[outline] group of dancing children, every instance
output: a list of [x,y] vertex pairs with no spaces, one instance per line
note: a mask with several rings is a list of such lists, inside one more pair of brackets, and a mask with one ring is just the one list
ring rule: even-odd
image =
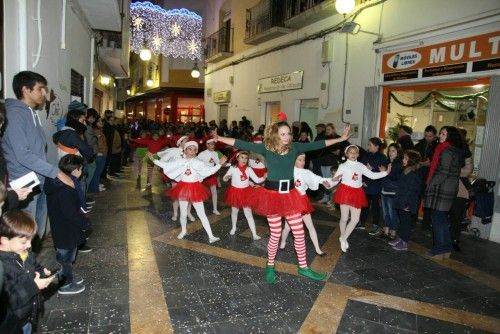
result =
[[[278,248],[285,248],[288,234],[292,231],[294,238],[294,246],[298,261],[298,274],[317,280],[325,280],[326,274],[313,271],[307,264],[303,224],[307,228],[316,253],[321,256],[327,254],[321,250],[311,215],[313,208],[306,193],[307,189],[316,190],[321,185],[328,189],[337,186],[333,201],[340,205],[340,249],[346,253],[349,247],[348,239],[359,221],[362,208],[367,205],[367,200],[363,187],[363,176],[373,179],[383,178],[390,173],[391,167],[378,166],[380,172],[375,172],[357,160],[359,155],[359,148],[355,145],[348,145],[345,150],[346,161],[340,165],[331,178],[321,177],[304,168],[305,162],[305,152],[319,149],[347,140],[349,136],[350,127],[346,126],[343,133],[339,138],[305,143],[292,142],[291,129],[285,119],[268,127],[263,140],[255,140],[253,143],[215,135],[207,141],[207,149],[198,155],[198,143],[184,136],[176,140],[177,147],[146,154],[152,163],[160,167],[165,175],[172,183],[172,188],[166,193],[172,198],[174,213],[172,219],[177,220],[179,207],[181,231],[177,237],[181,239],[187,235],[187,218],[194,219],[190,213],[190,204],[194,207],[211,243],[219,241],[218,237],[213,235],[203,204],[211,195],[214,214],[219,215],[217,204],[217,188],[218,180],[216,174],[220,168],[226,164],[227,158],[214,149],[217,141],[238,149],[231,160],[231,165],[223,177],[223,181],[231,183],[226,190],[224,201],[231,209],[231,235],[236,234],[238,213],[242,210],[254,240],[262,239],[257,232],[253,212],[267,217],[270,235],[267,247],[267,261],[265,275],[267,283],[274,283],[277,278],[275,267],[275,260]],[[415,211],[415,205],[405,202],[400,205],[403,211],[409,215]],[[404,166],[410,162],[414,166],[417,158],[410,153],[405,155]],[[400,236],[407,240],[406,229]],[[401,196],[400,201],[406,201],[405,197]],[[283,217],[286,221],[283,228]],[[413,172],[413,167],[407,170]]]

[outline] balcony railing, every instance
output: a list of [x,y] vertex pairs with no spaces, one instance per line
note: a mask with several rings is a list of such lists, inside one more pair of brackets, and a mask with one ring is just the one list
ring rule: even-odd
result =
[[208,62],[212,62],[226,58],[233,54],[233,29],[231,28],[224,27],[219,30],[208,37],[206,41],[206,58]]
[[255,44],[283,35],[288,33],[291,31],[284,27],[284,13],[286,6],[286,1],[280,0],[262,0],[255,6],[247,10],[246,29],[246,36],[245,43],[250,44]]
[[337,14],[335,7],[335,0],[284,0],[285,5],[284,14],[284,26],[289,28],[298,29],[330,16]]

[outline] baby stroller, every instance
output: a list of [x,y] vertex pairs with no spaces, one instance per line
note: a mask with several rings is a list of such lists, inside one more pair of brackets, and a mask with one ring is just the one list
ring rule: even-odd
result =
[[494,188],[497,182],[487,180],[483,178],[479,178],[472,181],[471,186],[469,191],[470,195],[472,209],[472,222],[469,227],[468,230],[477,237],[481,237],[481,231],[489,230],[490,227],[483,226],[491,223],[494,210]]

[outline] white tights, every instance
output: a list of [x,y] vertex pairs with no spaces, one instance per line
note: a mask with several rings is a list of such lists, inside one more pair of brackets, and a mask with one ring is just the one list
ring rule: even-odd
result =
[[[361,209],[357,208],[347,205],[341,204],[340,206],[341,216],[339,226],[340,224],[340,238],[345,241],[347,240],[355,228],[360,219]],[[349,223],[347,223],[349,216],[350,212],[350,219]]]
[[[214,236],[211,229],[210,224],[207,217],[205,213],[204,206],[203,202],[193,202],[192,205],[194,207],[197,214],[208,236],[211,243],[220,240],[220,239]],[[188,208],[189,202],[185,201],[179,201],[180,212],[180,216],[181,232],[178,236],[179,239],[182,239],[187,233],[187,222]]]
[[[246,218],[254,240],[259,240],[260,236],[257,235],[256,230],[255,223],[252,212],[251,208],[247,207],[246,207],[242,209],[244,214]],[[231,209],[231,214],[232,228],[230,232],[231,235],[234,235],[236,231],[236,227],[238,214],[239,212],[239,208],[233,207]]]
[[217,186],[215,185],[211,185],[210,188],[212,200],[213,207],[213,211],[215,212],[219,211],[217,209]]
[[[308,230],[310,238],[315,248],[316,253],[320,254],[323,253],[319,245],[318,237],[310,214],[307,214],[302,217],[303,221]],[[280,247],[281,249],[285,248],[287,238],[291,229],[288,223],[284,226],[281,237],[281,242]]]

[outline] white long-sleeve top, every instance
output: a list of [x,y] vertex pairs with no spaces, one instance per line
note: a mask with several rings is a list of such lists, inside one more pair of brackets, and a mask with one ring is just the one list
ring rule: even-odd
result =
[[386,171],[378,172],[373,172],[368,169],[365,165],[358,161],[346,160],[346,162],[342,163],[335,174],[334,178],[339,175],[342,175],[341,183],[354,188],[362,188],[362,175],[363,175],[371,179],[379,179],[384,177],[388,174]]
[[169,148],[165,150],[157,152],[158,157],[159,156],[161,161],[166,162],[173,161],[178,159],[183,158],[183,149],[179,147],[172,147],[174,148]]
[[326,181],[330,184],[330,188],[334,186],[339,182],[328,178],[324,178],[315,174],[311,171],[307,169],[300,168],[294,167],[294,173],[295,187],[301,195],[304,195],[308,189],[315,190],[319,189],[319,185]]
[[219,157],[217,152],[215,151],[211,151],[207,149],[198,154],[197,158],[203,161],[212,166],[220,163]]
[[154,160],[154,163],[163,169],[164,174],[169,177],[169,178],[178,182],[186,182],[190,183],[203,181],[203,179],[215,173],[220,169],[221,165],[218,164],[214,166],[209,165],[203,161],[196,158],[187,159],[185,158],[181,158],[168,162],[160,160]]
[[249,186],[249,182],[251,178],[255,183],[260,183],[264,181],[266,177],[259,178],[252,169],[247,166],[245,172],[247,177],[244,176],[237,166],[231,166],[223,177],[230,176],[231,178],[231,185],[236,188],[245,188]]

